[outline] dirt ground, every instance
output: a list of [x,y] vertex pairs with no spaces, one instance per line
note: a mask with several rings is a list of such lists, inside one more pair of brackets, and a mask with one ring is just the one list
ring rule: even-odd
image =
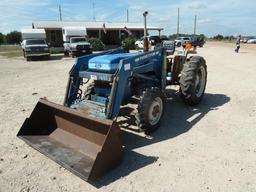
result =
[[14,59],[0,58],[0,192],[21,192],[36,191],[40,192],[59,191],[111,191],[116,192],[125,191],[166,192],[173,191],[177,192],[192,191],[233,191],[252,192],[256,191],[256,77],[256,45],[241,45],[241,53],[235,54],[233,44],[208,42],[204,48],[198,49],[198,53],[206,59],[208,67],[208,79],[206,93],[202,103],[196,107],[189,107],[183,104],[176,91],[170,92],[170,97],[167,104],[163,122],[161,128],[149,137],[133,132],[123,131],[123,137],[125,148],[123,160],[119,166],[92,185],[87,183],[19,140],[16,135],[25,118],[29,116],[39,98],[46,97],[50,100],[62,104],[64,97],[66,84],[69,70],[74,62],[72,58],[64,58],[59,55],[54,55],[51,61],[35,61],[27,63],[23,58]]

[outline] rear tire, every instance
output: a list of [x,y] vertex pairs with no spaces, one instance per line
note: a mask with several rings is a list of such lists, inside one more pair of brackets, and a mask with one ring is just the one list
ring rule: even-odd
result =
[[69,52],[68,51],[64,51],[64,56],[69,56]]
[[136,118],[136,122],[139,128],[145,132],[147,134],[149,134],[159,128],[161,120],[163,116],[164,112],[165,100],[165,96],[163,92],[158,88],[157,87],[154,87],[150,88],[146,88],[142,95],[140,100],[138,104],[138,108],[137,109],[138,111],[135,117]]
[[203,57],[197,56],[195,56],[191,58],[189,62],[185,63],[181,72],[181,76],[179,81],[180,85],[180,93],[181,97],[185,103],[192,106],[197,104],[202,100],[204,93],[206,85],[207,79],[207,68],[206,63]]

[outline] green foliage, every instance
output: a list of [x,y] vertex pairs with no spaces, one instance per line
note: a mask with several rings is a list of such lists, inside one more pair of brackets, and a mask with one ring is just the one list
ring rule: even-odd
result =
[[200,37],[198,38],[204,39],[207,37],[203,34],[201,34],[196,36]]
[[5,41],[5,35],[1,33],[0,34],[0,44],[3,44]]
[[235,37],[233,36],[225,36],[224,38],[225,40],[229,40],[230,41],[235,39]]
[[219,41],[225,40],[230,41],[234,40],[236,38],[233,36],[225,36],[218,34],[218,35],[211,37],[211,39]]
[[175,40],[177,38],[177,34],[171,34],[173,35],[170,35],[167,37],[171,40]]
[[160,38],[161,41],[168,40],[170,39],[165,35],[161,35]]
[[21,33],[17,31],[13,31],[9,33],[6,35],[6,42],[9,44],[19,44],[21,41]]
[[125,38],[122,42],[122,46],[126,49],[135,49],[135,43],[136,39],[133,37],[129,37]]
[[105,45],[104,44],[100,39],[96,38],[89,38],[88,41],[91,45],[94,52],[95,51],[101,51],[105,49]]
[[223,35],[218,34],[218,35],[212,37],[212,39],[217,40],[223,40],[224,39]]

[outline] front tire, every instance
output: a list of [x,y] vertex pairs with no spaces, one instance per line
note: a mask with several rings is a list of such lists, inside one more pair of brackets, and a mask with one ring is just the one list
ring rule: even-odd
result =
[[69,56],[69,52],[65,50],[64,52],[64,56]]
[[189,62],[185,63],[181,72],[181,76],[179,81],[180,85],[180,93],[181,97],[185,103],[192,106],[197,104],[202,100],[205,90],[207,79],[207,68],[206,63],[203,57],[197,56],[193,56]]
[[138,111],[135,117],[136,117],[136,122],[139,128],[143,130],[147,134],[151,133],[157,129],[159,128],[161,120],[163,116],[164,112],[165,100],[165,96],[163,92],[158,88],[157,87],[153,87],[151,88],[146,88],[142,95],[140,100],[138,104],[138,108],[137,109]]
[[31,57],[27,56],[26,55],[26,60],[27,62],[31,61]]

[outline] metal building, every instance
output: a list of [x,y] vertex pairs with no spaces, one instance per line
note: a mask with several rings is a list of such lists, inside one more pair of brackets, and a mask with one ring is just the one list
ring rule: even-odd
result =
[[[48,42],[54,47],[62,47],[63,45],[62,28],[65,27],[76,27],[74,26],[85,27],[87,30],[87,36],[92,37],[100,38],[104,44],[109,45],[119,45],[122,39],[128,36],[128,32],[124,29],[128,29],[137,39],[143,36],[143,32],[144,28],[143,23],[124,23],[101,22],[73,21],[34,21],[32,24],[32,28],[41,29],[45,29]],[[163,28],[148,26],[147,29],[149,31],[158,31],[159,37]]]

